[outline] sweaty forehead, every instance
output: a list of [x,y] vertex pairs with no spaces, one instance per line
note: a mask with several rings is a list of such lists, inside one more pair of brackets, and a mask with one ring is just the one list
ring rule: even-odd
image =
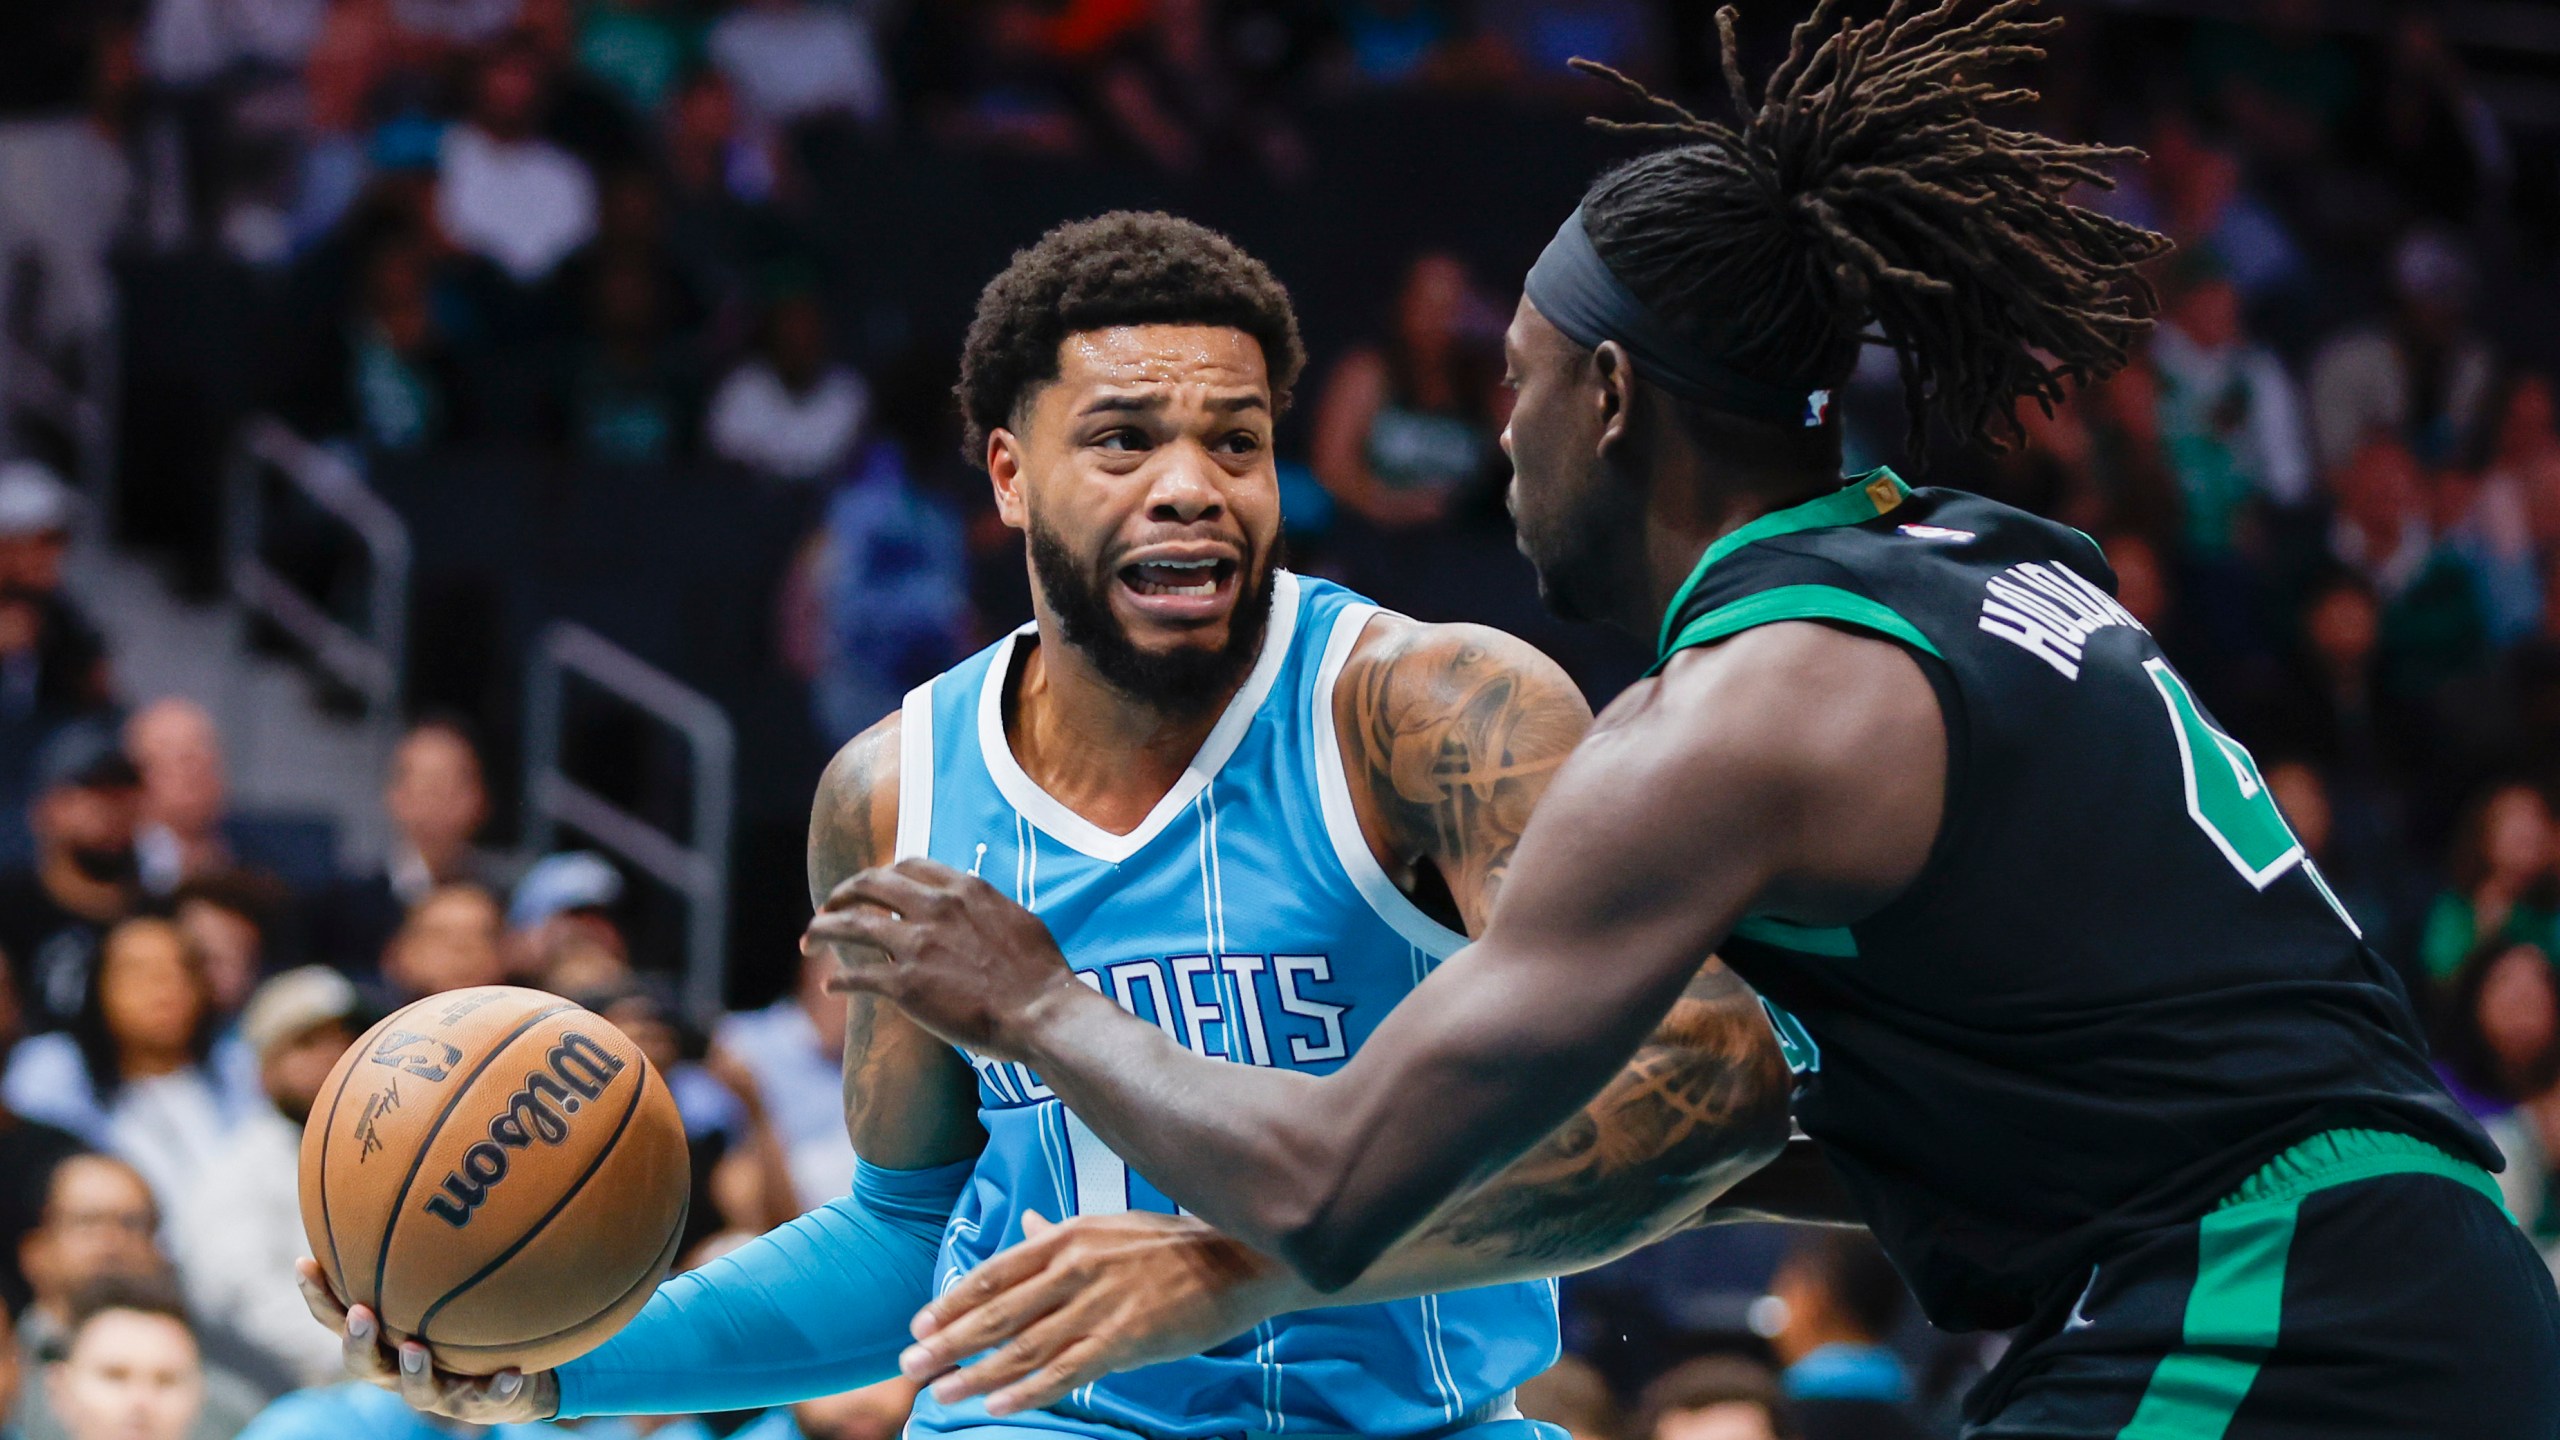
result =
[[1113,327],[1072,333],[1060,342],[1059,384],[1067,389],[1124,391],[1198,387],[1217,394],[1268,390],[1268,372],[1260,343],[1244,331],[1226,326],[1153,324]]

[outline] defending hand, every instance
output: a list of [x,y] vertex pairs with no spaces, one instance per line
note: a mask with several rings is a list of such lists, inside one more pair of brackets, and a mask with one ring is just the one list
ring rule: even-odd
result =
[[[1243,1332],[1279,1310],[1290,1278],[1279,1264],[1191,1217],[1134,1212],[1074,1218],[1060,1225],[1029,1215],[1023,1242],[988,1259],[917,1315],[912,1329],[919,1341],[901,1356],[901,1370],[911,1381],[937,1377],[931,1391],[944,1403],[986,1394],[990,1413],[998,1416],[1046,1406],[1102,1375],[1192,1355]],[[955,1372],[951,1367],[982,1351],[991,1352]]]
[[481,1425],[544,1421],[555,1415],[560,1401],[556,1376],[547,1371],[527,1375],[512,1368],[487,1377],[458,1375],[434,1367],[429,1347],[414,1340],[401,1342],[394,1352],[377,1318],[366,1306],[344,1307],[329,1288],[319,1264],[305,1257],[295,1262],[300,1288],[313,1317],[341,1339],[343,1364],[349,1376],[397,1393],[416,1411]]
[[936,1036],[983,1055],[1020,1060],[1019,1037],[1039,1002],[1065,990],[1085,995],[1040,919],[976,877],[926,859],[911,858],[857,874],[836,887],[804,933],[804,947],[828,946],[839,962],[829,990],[871,993],[896,1004]]

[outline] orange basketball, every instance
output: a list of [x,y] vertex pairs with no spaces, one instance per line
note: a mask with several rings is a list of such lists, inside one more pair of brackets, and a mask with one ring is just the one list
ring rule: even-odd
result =
[[423,1340],[444,1368],[474,1374],[552,1368],[597,1346],[635,1314],[674,1262],[690,1190],[687,1138],[669,1089],[633,1042],[599,1016],[554,995],[515,987],[480,987],[440,994],[402,1008],[373,1027],[338,1063],[307,1122],[300,1158],[300,1204],[311,1249],[341,1300],[375,1309],[390,1341]]

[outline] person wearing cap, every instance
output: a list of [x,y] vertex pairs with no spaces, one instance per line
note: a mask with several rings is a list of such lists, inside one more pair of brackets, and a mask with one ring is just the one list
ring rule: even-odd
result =
[[510,973],[518,981],[566,995],[609,986],[629,977],[628,943],[610,913],[622,896],[624,880],[610,862],[592,852],[576,851],[548,855],[529,867],[510,896],[507,913],[507,960]]
[[62,568],[78,503],[69,487],[40,462],[20,460],[0,464],[0,723],[58,722],[65,717],[104,711],[109,703],[105,648],[96,631],[63,593]]
[[2423,463],[2444,464],[2469,454],[2487,417],[2496,379],[2496,355],[2473,321],[2476,272],[2457,235],[2438,227],[2421,227],[2407,234],[2394,254],[2391,278],[2393,307],[2382,320],[2337,336],[2316,355],[2309,373],[2310,410],[2316,448],[2323,470],[2333,473],[2351,461],[2376,430],[2402,441]]
[[266,1104],[243,1117],[188,1191],[172,1198],[171,1235],[191,1306],[208,1328],[228,1333],[299,1384],[323,1384],[338,1378],[339,1346],[311,1324],[294,1285],[294,1261],[308,1250],[296,1193],[301,1132],[328,1076],[358,1032],[360,1001],[354,985],[332,968],[311,966],[280,973],[261,984],[242,1013],[239,1036],[257,1058]]
[[63,1028],[77,1015],[105,931],[132,912],[139,897],[135,840],[139,793],[139,776],[106,727],[84,723],[59,730],[36,754],[34,796],[26,811],[35,851],[27,867],[0,872],[0,947],[13,957],[28,1030],[38,1033]]

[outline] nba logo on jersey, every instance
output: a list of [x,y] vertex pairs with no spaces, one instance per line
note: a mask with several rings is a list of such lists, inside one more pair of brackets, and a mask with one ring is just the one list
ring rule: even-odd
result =
[[1827,389],[1818,389],[1809,392],[1806,398],[1805,417],[1803,423],[1804,428],[1817,428],[1826,422],[1832,401],[1832,392]]

